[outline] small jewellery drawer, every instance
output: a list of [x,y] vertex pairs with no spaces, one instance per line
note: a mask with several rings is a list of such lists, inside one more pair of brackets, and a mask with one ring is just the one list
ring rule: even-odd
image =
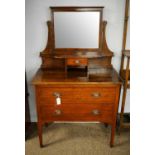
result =
[[81,103],[79,104],[84,104],[105,103],[113,103],[115,100],[115,88],[101,88],[103,87],[95,88],[80,87],[74,88],[67,88],[69,87],[63,88],[58,88],[44,87],[40,87],[42,88],[38,88],[38,100],[39,104],[50,105],[56,104],[57,100],[57,98],[60,98],[60,104],[76,104]]
[[79,104],[77,105],[71,105],[57,106],[59,107],[53,106],[41,106],[40,109],[41,119],[44,121],[80,121],[100,121],[111,122],[112,120],[113,115],[113,110],[112,106],[110,107],[105,107],[100,105],[96,106],[90,106],[86,105],[84,106]]
[[86,58],[67,58],[66,61],[66,65],[71,66],[87,66],[88,64],[88,59]]

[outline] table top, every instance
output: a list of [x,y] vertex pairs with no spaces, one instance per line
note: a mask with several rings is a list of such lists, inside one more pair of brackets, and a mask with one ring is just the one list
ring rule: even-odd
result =
[[106,69],[108,68],[103,68],[99,69],[89,69],[89,71],[87,72],[83,70],[79,69],[73,70],[68,71],[67,73],[63,70],[45,70],[39,69],[33,79],[32,82],[33,85],[44,85],[49,84],[47,85],[54,84],[120,84],[122,83],[120,78],[118,74],[114,68]]

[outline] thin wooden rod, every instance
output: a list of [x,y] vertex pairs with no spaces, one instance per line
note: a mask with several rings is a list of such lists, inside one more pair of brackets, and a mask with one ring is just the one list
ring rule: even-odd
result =
[[126,96],[127,92],[128,83],[129,73],[129,69],[130,57],[128,57],[127,60],[126,73],[125,78],[125,82],[123,86],[123,95],[121,108],[120,121],[120,129],[123,125],[123,121],[124,121],[123,117],[125,105]]
[[123,36],[122,49],[122,55],[121,62],[121,66],[120,70],[122,70],[124,66],[124,57],[123,52],[125,49],[126,45],[126,41],[127,33],[128,23],[129,9],[129,0],[126,0],[125,9],[124,24]]

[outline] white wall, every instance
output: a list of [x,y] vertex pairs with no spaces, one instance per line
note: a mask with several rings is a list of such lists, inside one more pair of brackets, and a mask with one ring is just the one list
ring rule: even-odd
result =
[[[26,61],[26,68],[28,84],[29,94],[30,92],[29,100],[31,117],[31,121],[35,121],[37,120],[35,107],[35,100],[34,89],[31,83],[32,78],[41,64],[41,60],[39,56],[39,53],[45,48],[47,40],[47,30],[46,21],[50,20],[50,13],[49,6],[105,6],[103,14],[104,12],[103,18],[108,22],[107,26],[106,37],[109,48],[113,51],[115,55],[112,61],[113,65],[116,69],[118,72],[120,68],[121,50],[122,44],[123,24],[125,4],[125,0],[58,0],[25,0],[26,2],[26,23],[25,21],[26,27],[26,49],[25,53]],[[130,111],[129,102],[129,94],[128,92],[125,111],[128,112]],[[130,37],[128,32],[127,43],[127,47],[128,49],[130,45]]]

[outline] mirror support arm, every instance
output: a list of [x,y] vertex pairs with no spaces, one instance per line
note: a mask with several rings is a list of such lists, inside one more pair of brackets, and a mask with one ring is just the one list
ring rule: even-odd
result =
[[53,38],[52,31],[52,27],[53,29],[52,22],[51,21],[47,21],[48,35],[48,37],[46,47],[40,54],[41,55],[45,53],[46,54],[47,54],[51,53],[52,55],[53,44],[53,40],[52,36]]
[[107,21],[103,21],[102,24],[102,36],[103,40],[102,47],[102,51],[103,51],[107,54],[109,54],[113,56],[113,53],[108,47],[106,39],[106,29]]

